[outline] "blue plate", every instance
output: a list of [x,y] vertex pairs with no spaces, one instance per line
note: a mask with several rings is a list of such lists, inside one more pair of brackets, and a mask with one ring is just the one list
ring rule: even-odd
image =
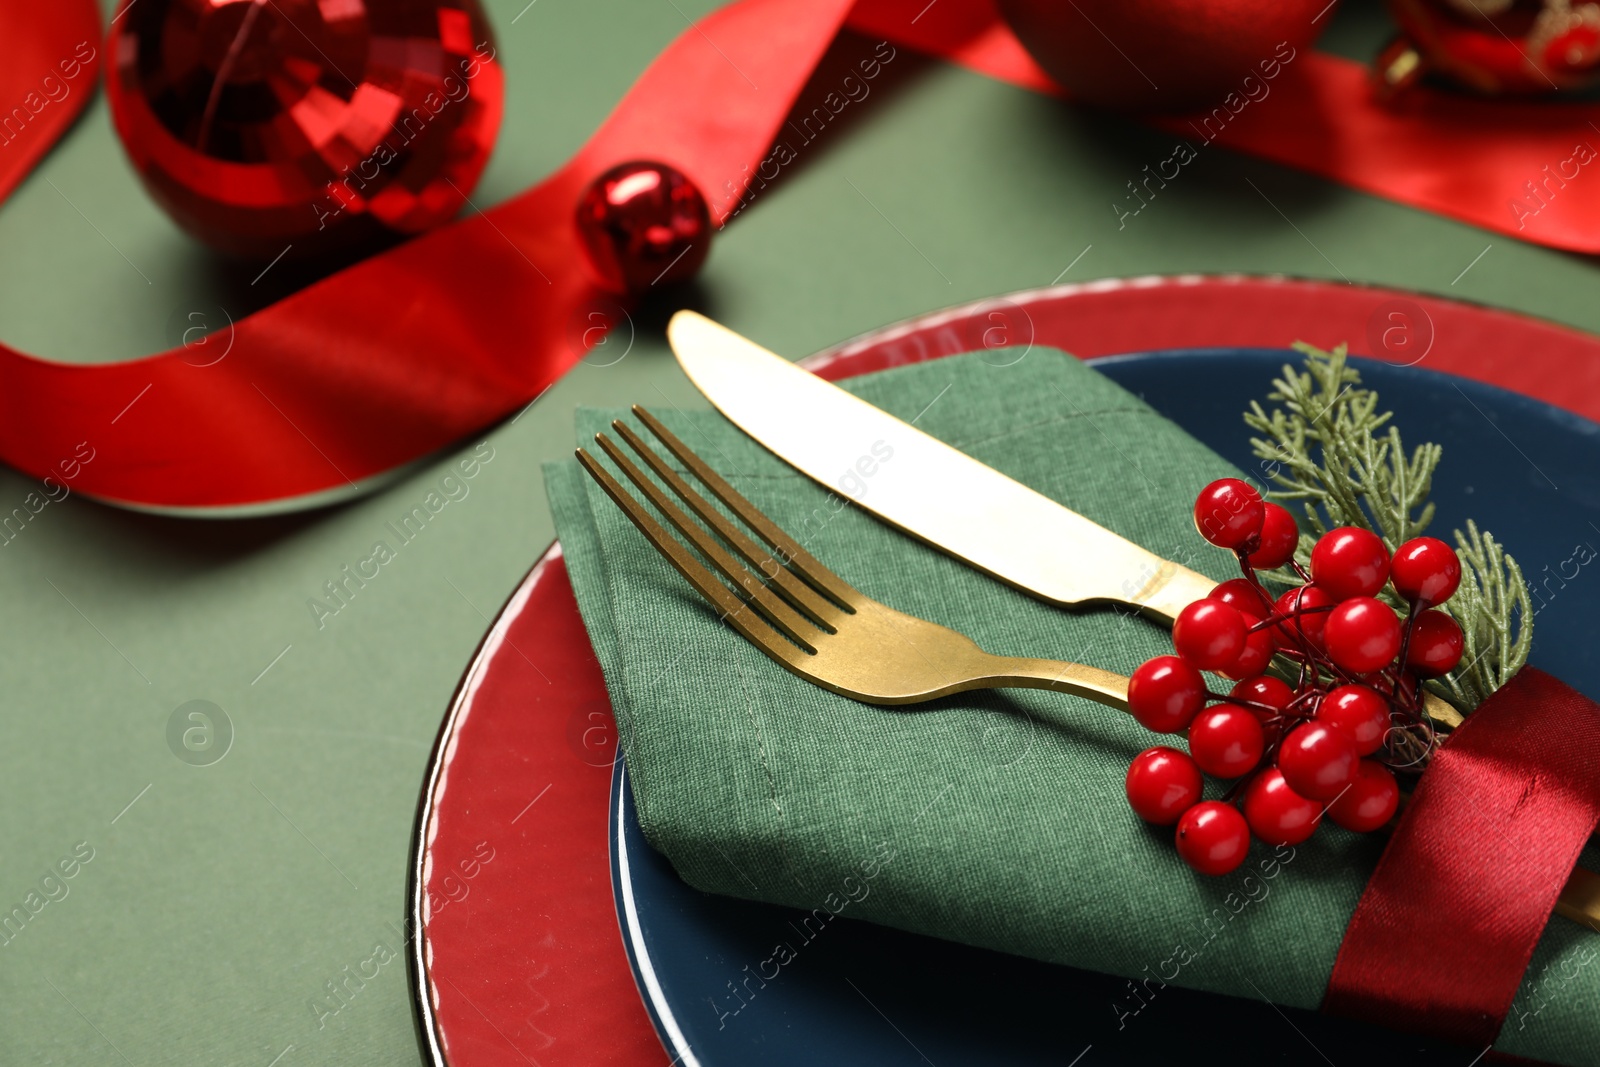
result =
[[[977,949],[842,918],[809,948],[800,965],[785,969],[782,984],[767,988],[725,1026],[714,1006],[745,963],[764,958],[802,912],[702,893],[679,881],[667,860],[649,847],[638,826],[621,761],[612,786],[612,869],[618,912],[639,986],[665,1045],[688,1067],[852,1065],[1037,1065],[1170,1064],[1182,1062],[1399,1062],[1459,1066],[1468,1059],[1458,1048],[1253,1001],[1182,990],[1162,992],[1160,1025],[1119,1028],[1114,1004],[1126,994],[1124,979]],[[1540,594],[1534,662],[1592,697],[1600,697],[1600,656],[1592,640],[1592,596],[1582,586],[1599,578],[1570,572],[1575,546],[1600,543],[1600,425],[1517,394],[1445,374],[1357,359],[1364,383],[1377,390],[1411,447],[1430,440],[1445,448],[1431,496],[1438,509],[1430,530],[1446,535],[1472,516],[1504,543]],[[1297,353],[1271,350],[1191,350],[1108,357],[1092,363],[1243,470],[1256,468],[1240,413],[1250,398],[1264,397],[1281,365],[1301,362]]]

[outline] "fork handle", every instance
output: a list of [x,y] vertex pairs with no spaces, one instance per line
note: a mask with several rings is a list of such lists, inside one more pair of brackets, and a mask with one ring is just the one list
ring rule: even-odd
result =
[[1085,665],[1054,660],[1005,657],[996,657],[993,667],[994,673],[980,680],[981,687],[1041,689],[1081,696],[1118,710],[1126,711],[1128,707],[1128,677]]

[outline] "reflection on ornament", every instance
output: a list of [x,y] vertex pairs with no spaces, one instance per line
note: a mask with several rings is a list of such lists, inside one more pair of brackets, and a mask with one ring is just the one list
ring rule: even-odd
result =
[[185,230],[221,251],[244,256],[273,258],[292,245],[298,257],[383,234],[414,235],[449,220],[461,209],[487,162],[503,111],[503,75],[479,0],[139,0],[113,27],[109,47],[114,68],[106,79],[113,119],[125,149],[150,194]]
[[1533,95],[1583,88],[1600,83],[1600,3],[1565,0],[1390,0],[1389,5],[1404,34],[1381,53],[1375,66],[1381,94],[1392,95],[1432,73],[1460,87],[1488,95]]
[[694,183],[677,169],[657,162],[637,161],[617,165],[600,176],[584,192],[577,209],[576,224],[586,252],[598,276],[611,288],[640,294],[653,286],[684,280],[696,274],[709,252],[712,228],[706,201]]

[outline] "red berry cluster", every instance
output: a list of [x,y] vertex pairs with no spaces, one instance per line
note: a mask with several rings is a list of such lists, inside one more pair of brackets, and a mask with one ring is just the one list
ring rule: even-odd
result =
[[[1126,795],[1135,813],[1150,823],[1176,826],[1176,845],[1184,861],[1203,874],[1224,875],[1244,862],[1252,833],[1272,846],[1299,844],[1312,834],[1324,814],[1350,831],[1369,832],[1384,826],[1396,812],[1400,791],[1390,766],[1413,766],[1436,740],[1422,710],[1420,680],[1453,670],[1463,654],[1462,630],[1449,615],[1434,609],[1454,593],[1462,576],[1459,558],[1446,543],[1427,537],[1407,541],[1392,556],[1380,537],[1363,528],[1341,527],[1321,536],[1310,555],[1310,574],[1293,559],[1300,535],[1293,515],[1238,479],[1220,479],[1205,487],[1194,504],[1195,526],[1208,542],[1236,553],[1243,573],[1182,610],[1172,630],[1176,655],[1157,656],[1140,666],[1129,681],[1129,710],[1143,726],[1160,734],[1187,731],[1188,753],[1167,746],[1149,748],[1133,759],[1126,777]],[[1274,598],[1256,572],[1291,565],[1300,583]],[[1237,781],[1222,800],[1202,801],[1203,774]],[[1237,682],[1226,695],[1209,691],[1202,671],[1217,672]],[[1404,618],[1376,596],[1387,583],[1409,608]],[[1264,672],[1280,656],[1296,685]]]

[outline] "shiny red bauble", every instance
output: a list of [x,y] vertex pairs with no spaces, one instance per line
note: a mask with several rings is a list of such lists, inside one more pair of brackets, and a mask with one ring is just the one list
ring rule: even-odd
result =
[[1492,95],[1537,95],[1588,87],[1600,82],[1600,7],[1581,0],[1390,0],[1389,7],[1407,39],[1386,51],[1387,60],[1380,71],[1391,88],[1411,83],[1427,72],[1476,92]]
[[1277,768],[1267,768],[1252,780],[1246,790],[1244,801],[1244,814],[1251,831],[1264,842],[1272,846],[1297,845],[1308,839],[1315,830],[1324,809],[1322,804],[1299,795],[1293,791]]
[[1348,789],[1329,806],[1327,814],[1336,824],[1355,832],[1370,832],[1384,826],[1395,815],[1399,801],[1399,789],[1393,773],[1382,764],[1374,760],[1361,760],[1355,779]]
[[149,193],[185,230],[222,252],[249,257],[314,254],[381,235],[414,235],[451,219],[462,208],[486,164],[503,114],[503,80],[489,25],[478,0],[139,0],[114,21],[108,46],[114,65],[106,74],[112,118],[125,150]]
[[1441,540],[1422,536],[1402,544],[1393,556],[1390,577],[1396,592],[1404,599],[1417,602],[1426,607],[1437,605],[1449,599],[1458,588],[1461,577],[1461,564],[1455,550]]
[[1426,610],[1415,616],[1413,631],[1406,652],[1406,664],[1420,674],[1430,677],[1442,675],[1454,669],[1461,659],[1464,648],[1464,637],[1460,626],[1449,615],[1437,610]]
[[1250,833],[1244,816],[1234,806],[1218,801],[1202,801],[1187,810],[1177,823],[1176,844],[1180,857],[1192,868],[1200,873],[1214,876],[1230,873],[1242,864],[1249,851]]
[[1329,0],[1206,0],[1180,4],[1151,0],[999,0],[1000,10],[1022,43],[1046,72],[1077,98],[1114,108],[1182,111],[1220,104],[1228,112],[1270,94],[1272,85],[1332,20],[1324,12]]
[[1200,769],[1189,755],[1169,747],[1152,747],[1138,754],[1130,764],[1125,780],[1125,790],[1131,808],[1144,821],[1159,825],[1172,825],[1187,810],[1201,799],[1203,780]]
[[1257,620],[1265,619],[1271,610],[1271,600],[1255,585],[1243,578],[1236,578],[1218,584],[1207,597],[1209,599],[1221,602]]
[[1323,697],[1316,710],[1316,719],[1344,730],[1351,738],[1359,755],[1366,756],[1376,752],[1381,745],[1390,726],[1390,708],[1388,703],[1378,692],[1364,685],[1349,684],[1335,688]]
[[706,201],[697,186],[679,170],[658,162],[639,161],[620,164],[596,178],[581,196],[575,220],[582,243],[599,278],[610,288],[640,294],[654,287],[688,279],[698,272],[710,250],[712,225]]
[[1128,702],[1130,713],[1146,728],[1158,733],[1177,733],[1185,729],[1204,706],[1206,692],[1204,679],[1196,668],[1176,656],[1160,656],[1147,661],[1135,670],[1129,681]]
[[1382,588],[1389,575],[1390,555],[1381,538],[1370,531],[1360,527],[1341,527],[1329,531],[1319,538],[1311,553],[1310,562],[1313,581],[1336,600],[1373,596]]
[[1323,642],[1328,613],[1335,600],[1316,585],[1307,585],[1288,590],[1279,597],[1275,604],[1275,613],[1288,617],[1278,628],[1285,646],[1294,647],[1302,640],[1320,648]]
[[1259,765],[1265,746],[1265,735],[1261,722],[1248,710],[1239,706],[1223,704],[1203,711],[1193,721],[1188,732],[1189,751],[1195,763],[1207,774],[1221,778],[1239,778]]
[[1264,506],[1258,491],[1240,479],[1225,478],[1211,482],[1198,494],[1193,511],[1194,522],[1197,530],[1205,540],[1221,548],[1237,549],[1260,532],[1264,516]]
[[1341,602],[1328,615],[1323,637],[1330,658],[1340,667],[1355,674],[1365,674],[1376,671],[1390,664],[1398,655],[1402,639],[1401,621],[1389,606],[1372,597],[1360,596]]
[[1235,663],[1244,650],[1246,641],[1246,619],[1241,613],[1223,603],[1208,598],[1191,603],[1181,611],[1174,624],[1172,632],[1174,648],[1185,661],[1202,670],[1218,671]]
[[1327,802],[1338,796],[1355,778],[1359,759],[1354,741],[1345,731],[1327,723],[1313,721],[1297,726],[1285,739],[1278,753],[1278,767],[1294,792],[1308,799]]
[[1259,546],[1247,556],[1249,567],[1256,570],[1271,570],[1283,566],[1293,558],[1299,541],[1298,526],[1290,511],[1273,502],[1265,502],[1262,527],[1259,536]]

